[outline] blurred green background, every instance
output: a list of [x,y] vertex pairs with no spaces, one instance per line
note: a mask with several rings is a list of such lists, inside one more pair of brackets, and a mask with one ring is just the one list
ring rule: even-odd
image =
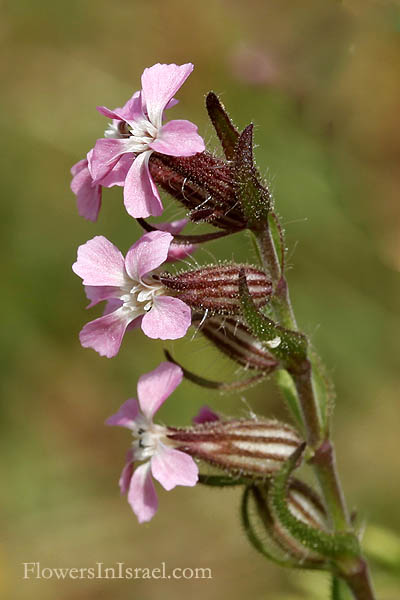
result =
[[[158,487],[160,511],[150,524],[139,526],[124,497],[120,499],[117,482],[129,442],[129,432],[103,427],[104,419],[136,392],[137,377],[162,361],[162,345],[135,331],[126,336],[118,357],[110,361],[79,345],[78,329],[97,312],[86,313],[81,281],[70,271],[78,245],[101,233],[126,251],[140,232],[123,208],[121,189],[106,190],[98,224],[88,223],[78,216],[70,185],[69,167],[85,155],[105,129],[105,119],[95,111],[95,105],[119,106],[139,87],[142,69],[157,62],[194,62],[195,71],[179,93],[180,103],[172,116],[195,121],[211,150],[219,151],[204,109],[204,95],[211,89],[220,94],[238,127],[256,123],[257,164],[269,181],[288,237],[291,294],[299,321],[319,349],[337,384],[335,428],[339,466],[350,506],[359,508],[361,518],[374,525],[365,534],[379,554],[374,573],[381,600],[399,600],[399,548],[384,532],[400,530],[399,376],[400,138],[400,4],[383,1],[204,1],[197,3],[178,1],[9,0],[1,2],[2,138],[2,174],[1,233],[3,280],[1,451],[2,472],[0,562],[0,593],[5,598],[77,599],[118,598],[168,599],[189,595],[195,599],[241,598],[290,600],[327,598],[328,577],[288,572],[266,562],[247,545],[238,520],[239,492],[181,488],[167,494]],[[98,561],[112,567],[117,561],[133,567],[211,567],[212,580],[169,581],[81,580],[22,580],[24,561],[47,567],[91,567]],[[159,414],[167,424],[185,424],[205,401],[226,414],[243,415],[247,408],[240,397],[219,395],[184,383]],[[233,379],[236,368],[210,348],[202,338],[188,338],[167,346],[190,367],[211,378]],[[244,395],[254,412],[288,418],[273,384],[265,384]],[[216,257],[247,257],[246,234],[211,244],[196,254],[201,263]],[[171,201],[165,216],[171,219],[185,213]]]

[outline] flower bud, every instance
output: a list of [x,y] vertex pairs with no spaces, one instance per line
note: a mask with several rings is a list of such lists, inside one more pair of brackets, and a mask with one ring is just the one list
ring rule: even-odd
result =
[[[245,324],[237,318],[227,317],[223,317],[216,315],[206,319],[200,328],[201,333],[209,340],[223,353],[247,369],[252,369],[267,372],[271,372],[277,367],[279,363],[257,338],[253,335]],[[200,325],[203,316],[195,314],[192,318],[193,325]]]
[[[268,494],[269,482],[262,486],[253,486],[250,490],[251,499],[255,509],[252,520],[256,519],[262,523],[265,534],[263,543],[268,545],[270,551],[278,554],[288,555],[305,568],[315,568],[326,563],[326,558],[317,552],[312,551],[304,545],[299,539],[295,538],[273,514],[269,507]],[[327,516],[322,500],[312,488],[298,479],[290,478],[286,498],[287,506],[292,515],[311,528],[326,532],[328,531]],[[258,523],[257,531],[261,530]]]
[[241,306],[239,292],[239,273],[244,270],[250,294],[255,304],[259,308],[265,305],[272,291],[272,283],[265,273],[259,269],[251,266],[232,263],[227,263],[216,265],[210,265],[194,270],[186,271],[175,275],[168,273],[160,274],[159,279],[165,288],[175,291],[177,296],[186,304],[192,308],[215,313],[237,315],[241,313]]
[[154,181],[191,211],[189,215],[190,220],[194,222],[206,222],[223,229],[227,229],[233,232],[242,230],[248,225],[242,209],[237,200],[233,176],[233,167],[227,162],[217,158],[206,152],[202,152],[190,157],[177,157],[154,153],[151,156],[149,163],[150,172]]
[[280,469],[283,463],[301,443],[301,439],[297,431],[288,425],[272,420],[237,420],[204,422],[189,429],[169,429],[167,437],[172,440],[176,448],[221,469],[235,476],[239,475],[255,479],[265,479]]

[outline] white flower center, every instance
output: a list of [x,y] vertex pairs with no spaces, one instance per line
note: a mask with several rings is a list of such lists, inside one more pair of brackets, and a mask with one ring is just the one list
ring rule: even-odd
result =
[[108,124],[108,128],[104,131],[104,137],[109,138],[119,139],[123,138],[127,139],[126,152],[140,153],[149,150],[149,144],[157,138],[158,128],[151,123],[148,119],[144,118],[140,120],[128,123],[121,121],[114,121]]
[[120,298],[123,303],[124,307],[128,309],[134,313],[134,318],[146,313],[152,308],[155,298],[164,293],[164,289],[163,285],[149,278],[146,278],[139,281],[129,280],[125,286],[121,290]]
[[140,416],[135,421],[135,427],[132,431],[133,439],[134,440],[132,445],[133,451],[133,456],[134,460],[142,461],[150,458],[157,453],[158,449],[160,443],[164,444],[169,442],[166,436],[167,429],[164,427],[148,421],[144,416]]

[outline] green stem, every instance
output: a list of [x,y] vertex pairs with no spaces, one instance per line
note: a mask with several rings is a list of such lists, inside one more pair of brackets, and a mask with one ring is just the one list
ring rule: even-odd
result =
[[316,400],[312,377],[311,363],[307,360],[301,372],[291,373],[296,389],[302,411],[304,425],[306,433],[308,446],[315,450],[320,445],[323,429],[321,415],[318,403]]
[[257,243],[262,260],[264,268],[270,273],[273,284],[276,286],[281,276],[281,268],[276,250],[269,227],[266,224],[265,227],[255,233]]
[[[291,373],[296,389],[302,411],[303,423],[307,438],[308,445],[314,449],[314,455],[310,462],[313,467],[324,497],[333,528],[335,532],[351,530],[351,525],[336,465],[334,448],[330,439],[325,437],[324,429],[322,424],[320,406],[313,383],[312,365],[308,360],[303,369]],[[256,237],[264,268],[270,273],[275,289],[272,304],[276,317],[281,325],[293,330],[297,330],[296,320],[290,300],[289,289],[278,258],[275,245],[268,226],[264,230],[256,232]],[[338,574],[346,581],[356,600],[375,600],[367,563],[363,558],[359,557],[353,566],[343,565]]]
[[337,531],[350,529],[350,520],[339,478],[336,466],[335,454],[333,446],[330,440],[326,439],[315,452],[310,462],[313,466],[321,488],[323,492],[328,511],[331,517],[333,528]]

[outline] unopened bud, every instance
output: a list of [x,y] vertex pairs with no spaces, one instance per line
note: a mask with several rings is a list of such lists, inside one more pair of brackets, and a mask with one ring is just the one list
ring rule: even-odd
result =
[[223,229],[227,229],[233,232],[242,230],[248,225],[242,209],[237,200],[234,181],[234,173],[232,165],[206,152],[200,153],[190,157],[175,157],[153,152],[149,162],[150,172],[154,181],[191,211],[188,216],[192,222],[206,222]]
[[200,332],[222,352],[241,365],[248,369],[252,369],[267,372],[273,371],[280,364],[255,336],[253,336],[247,326],[237,318],[218,316],[219,315],[209,317],[201,324],[202,315],[195,315],[192,319],[193,324],[201,325]]
[[241,313],[241,305],[239,291],[239,275],[242,269],[244,270],[250,294],[257,308],[264,306],[272,292],[272,283],[265,273],[256,267],[231,263],[216,265],[210,265],[194,270],[186,271],[175,275],[168,273],[164,273],[159,276],[160,282],[168,289],[173,290],[180,299],[192,308],[213,313],[236,315]]
[[[268,499],[268,490],[269,486],[268,482],[262,486],[253,486],[250,491],[258,519],[262,522],[266,536],[263,543],[268,544],[270,551],[274,549],[276,553],[282,552],[285,556],[289,555],[305,567],[313,568],[326,562],[326,558],[317,552],[312,551],[290,533],[286,527],[274,516],[270,509]],[[314,490],[302,481],[292,478],[289,482],[286,498],[287,506],[291,514],[303,523],[314,529],[326,532],[328,531],[327,516],[322,500]]]
[[280,469],[283,463],[301,443],[301,439],[297,431],[288,425],[272,420],[229,420],[225,421],[214,421],[196,425],[189,429],[169,429],[168,436],[173,442],[176,448],[221,469],[235,476],[239,475],[258,480],[267,478]]

